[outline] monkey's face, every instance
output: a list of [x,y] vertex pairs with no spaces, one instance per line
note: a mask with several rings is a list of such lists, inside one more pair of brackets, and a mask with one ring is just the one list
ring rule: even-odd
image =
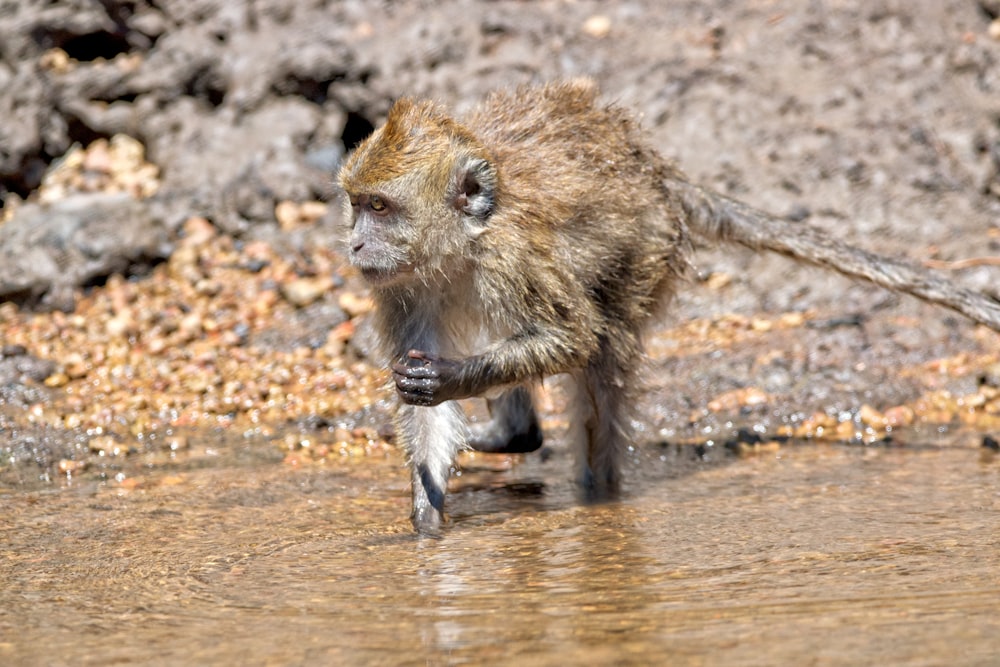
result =
[[338,180],[347,195],[351,225],[349,248],[351,263],[376,287],[413,283],[431,286],[459,282],[475,256],[470,247],[487,228],[496,203],[497,173],[486,150],[471,135],[431,104],[403,100],[391,109],[386,124],[361,143],[342,168]]
[[431,285],[457,281],[471,265],[474,254],[470,249],[487,229],[494,207],[495,173],[491,164],[483,159],[464,157],[430,171],[418,170],[370,188],[346,188],[351,224],[349,247],[351,262],[373,286],[384,287],[410,281]]
[[350,207],[351,231],[349,242],[350,260],[368,282],[377,286],[386,286],[405,279],[414,273],[415,265],[410,241],[416,232],[399,205],[387,196],[367,193],[348,194]]

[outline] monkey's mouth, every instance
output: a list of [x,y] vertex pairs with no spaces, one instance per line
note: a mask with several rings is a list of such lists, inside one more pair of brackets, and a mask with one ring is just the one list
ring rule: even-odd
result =
[[372,286],[386,286],[397,282],[405,278],[405,276],[413,272],[413,268],[408,265],[402,265],[390,269],[381,267],[366,266],[358,268],[363,278]]
[[397,275],[397,271],[370,267],[364,267],[359,269],[363,278],[370,283],[375,285],[388,283],[394,281]]

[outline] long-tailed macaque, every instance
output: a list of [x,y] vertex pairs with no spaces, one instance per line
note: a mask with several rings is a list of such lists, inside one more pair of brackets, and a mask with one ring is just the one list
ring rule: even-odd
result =
[[[816,229],[790,223],[689,183],[683,174],[649,147],[635,121],[621,108],[599,104],[592,82],[573,81],[492,94],[461,124],[432,102],[401,99],[392,107],[385,124],[362,143],[344,165],[338,177],[349,201],[350,259],[371,286],[376,303],[376,324],[399,399],[395,432],[408,454],[412,473],[412,523],[419,533],[439,533],[449,472],[458,449],[468,446],[488,452],[528,452],[540,447],[542,439],[532,402],[531,385],[545,376],[567,372],[577,385],[570,437],[580,442],[579,479],[592,498],[609,497],[620,488],[620,458],[629,440],[629,411],[633,404],[643,325],[679,288],[688,269],[689,233],[771,250],[952,308],[977,321],[1000,331],[1000,304],[908,263],[871,254],[831,239]],[[486,396],[492,420],[471,430],[456,399]]]

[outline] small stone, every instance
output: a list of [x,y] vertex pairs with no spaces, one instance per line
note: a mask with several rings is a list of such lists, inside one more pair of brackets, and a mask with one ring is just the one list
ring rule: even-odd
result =
[[612,25],[611,20],[607,15],[593,15],[586,20],[583,25],[583,32],[594,38],[601,39],[607,37],[610,33]]
[[49,387],[55,388],[65,386],[70,380],[66,373],[58,372],[45,379],[44,384]]
[[779,322],[782,328],[794,328],[802,326],[805,321],[805,316],[801,313],[785,313],[780,316]]
[[218,280],[205,279],[203,278],[195,283],[195,291],[202,296],[212,297],[217,295],[222,292],[223,288],[222,284]]
[[105,173],[110,173],[111,169],[111,156],[109,150],[107,139],[99,139],[91,143],[84,155],[83,170]]
[[316,301],[332,289],[333,285],[331,278],[324,277],[308,277],[295,279],[281,286],[281,293],[288,302],[298,307],[304,307]]
[[51,71],[58,74],[62,74],[72,70],[76,64],[63,49],[57,48],[53,48],[43,53],[39,59],[39,65],[42,69]]
[[195,216],[186,220],[183,226],[183,234],[182,245],[192,247],[202,246],[217,236],[217,229],[206,218]]
[[77,352],[72,352],[63,357],[63,371],[72,379],[78,379],[87,375],[89,371],[89,366],[83,355]]
[[760,389],[752,387],[734,390],[719,395],[708,403],[708,409],[713,412],[730,411],[738,409],[742,407],[748,407],[767,403],[771,399],[768,395]]
[[58,463],[58,470],[62,473],[68,476],[84,471],[88,467],[88,463],[85,461],[79,461],[68,459],[61,459]]
[[302,221],[309,224],[314,223],[326,215],[330,207],[326,203],[318,201],[311,200],[302,203],[299,209],[299,216]]
[[110,337],[122,337],[135,332],[136,324],[130,310],[126,309],[108,321],[106,325],[106,331]]
[[834,431],[838,440],[843,441],[850,441],[855,440],[859,437],[858,428],[853,421],[845,421],[838,423]]
[[995,40],[1000,41],[1000,18],[993,20],[990,24],[987,31],[990,38]]
[[863,404],[859,411],[859,416],[862,423],[877,429],[883,429],[889,424],[886,416],[868,404]]
[[896,428],[908,425],[913,423],[915,416],[913,409],[904,405],[892,407],[886,410],[884,414],[885,422],[888,427]]
[[275,216],[281,228],[286,231],[292,229],[298,225],[300,221],[299,206],[293,201],[279,201],[275,207]]
[[106,435],[92,437],[88,444],[89,450],[96,453],[111,454],[117,454],[123,449],[113,437]]
[[184,436],[169,436],[164,441],[164,447],[169,450],[174,452],[178,451],[187,450],[189,447],[188,439]]
[[180,321],[178,329],[186,338],[190,339],[198,337],[203,333],[202,316],[198,313],[189,313]]
[[370,313],[374,308],[374,303],[370,297],[362,296],[352,292],[344,292],[340,296],[338,300],[338,304],[351,318]]

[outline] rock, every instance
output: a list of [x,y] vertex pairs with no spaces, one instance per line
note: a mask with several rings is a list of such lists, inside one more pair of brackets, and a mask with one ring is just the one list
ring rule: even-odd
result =
[[0,386],[12,384],[23,384],[27,382],[33,382],[42,383],[56,371],[57,364],[51,361],[38,358],[29,354],[0,357]]
[[8,345],[3,345],[0,349],[0,358],[5,357],[15,357],[27,355],[27,350],[23,345],[13,344]]
[[170,235],[163,222],[152,217],[143,203],[125,194],[90,193],[71,196],[50,205],[25,204],[18,209],[12,219],[0,226],[0,299],[30,305],[42,305],[54,309],[70,311],[74,306],[73,287],[98,282],[115,273],[128,274],[143,273],[152,265],[166,258],[171,250]]

